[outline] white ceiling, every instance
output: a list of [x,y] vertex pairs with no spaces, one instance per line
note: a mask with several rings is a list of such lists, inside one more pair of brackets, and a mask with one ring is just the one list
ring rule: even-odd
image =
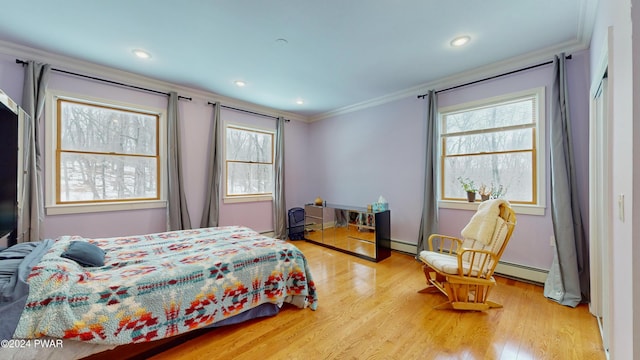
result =
[[[480,72],[495,63],[527,63],[560,51],[588,48],[597,0],[491,0],[475,1],[453,0],[321,0],[108,0],[98,1],[76,0],[0,0],[0,40],[185,86],[289,112],[311,117],[394,94],[413,91],[461,73]],[[458,35],[471,35],[471,42],[463,48],[453,48],[448,43]],[[133,57],[132,49],[146,49],[153,57],[147,61]],[[244,80],[248,85],[241,89],[234,85],[234,80]],[[305,104],[297,105],[296,99],[303,99]],[[287,39],[286,45],[276,39]]]

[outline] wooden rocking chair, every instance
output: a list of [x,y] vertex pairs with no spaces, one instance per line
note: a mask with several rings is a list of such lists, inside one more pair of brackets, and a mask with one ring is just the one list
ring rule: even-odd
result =
[[[448,302],[435,307],[439,309],[474,310],[483,311],[492,308],[502,307],[502,305],[487,300],[491,288],[496,285],[493,274],[498,262],[508,243],[516,224],[516,217],[508,202],[501,200],[489,200],[480,204],[477,212],[462,232],[464,239],[438,234],[432,234],[428,239],[428,250],[420,251],[419,258],[424,263],[423,268],[428,287],[420,291],[428,293],[440,291],[448,297]],[[484,221],[485,239],[473,239],[465,237],[465,230],[473,231],[471,224],[477,225],[479,221]],[[496,223],[492,231],[486,226],[492,222]],[[492,214],[486,216],[492,206]]]

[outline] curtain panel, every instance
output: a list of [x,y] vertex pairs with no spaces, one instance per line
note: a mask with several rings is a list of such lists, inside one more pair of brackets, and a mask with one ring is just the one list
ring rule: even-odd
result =
[[417,255],[425,249],[428,237],[432,234],[438,232],[437,179],[437,166],[438,162],[437,157],[438,140],[437,123],[438,119],[437,100],[437,95],[434,90],[430,90],[427,95],[428,101],[426,116],[425,180],[424,184],[423,207],[418,238]]
[[168,142],[167,165],[168,182],[167,207],[167,231],[191,229],[191,224],[187,206],[187,202],[184,190],[184,184],[181,157],[180,136],[180,130],[178,104],[179,99],[176,92],[170,92],[169,96],[167,116],[168,132],[167,130]]
[[275,179],[274,184],[273,214],[274,218],[274,238],[281,239],[287,239],[287,227],[286,218],[287,214],[285,196],[285,176],[284,178],[285,168],[284,153],[285,149],[284,140],[284,133],[285,121],[283,117],[278,117],[276,126],[275,141],[274,175]]
[[550,130],[551,190],[551,211],[555,238],[556,242],[554,259],[545,284],[544,291],[545,296],[561,304],[573,307],[577,306],[581,301],[588,301],[590,289],[589,280],[588,245],[586,239],[578,200],[579,194],[577,190],[571,130],[565,54],[563,53],[554,58],[554,80],[551,97],[553,106]]
[[27,61],[23,91],[22,106],[28,117],[25,118],[24,129],[23,161],[24,167],[22,194],[18,194],[20,198],[19,215],[19,228],[17,236],[17,243],[25,242],[38,241],[42,239],[44,215],[44,203],[42,173],[42,159],[40,145],[40,120],[44,108],[46,91],[49,79],[51,68],[50,64],[43,64],[32,61]]
[[222,161],[221,156],[222,152],[219,127],[220,125],[220,102],[214,103],[214,110],[212,128],[209,148],[207,186],[204,207],[200,227],[217,227],[219,223],[219,205],[220,199],[221,167]]

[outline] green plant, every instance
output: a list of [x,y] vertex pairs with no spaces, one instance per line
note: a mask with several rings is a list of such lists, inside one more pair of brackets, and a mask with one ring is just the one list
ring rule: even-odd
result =
[[463,190],[467,192],[471,192],[475,193],[477,190],[474,181],[470,179],[467,177],[463,179],[462,177],[458,177],[457,180],[461,183]]
[[505,195],[507,191],[503,186],[504,185],[499,185],[498,188],[495,188],[492,183],[491,193],[491,197],[492,199],[496,199],[500,198]]

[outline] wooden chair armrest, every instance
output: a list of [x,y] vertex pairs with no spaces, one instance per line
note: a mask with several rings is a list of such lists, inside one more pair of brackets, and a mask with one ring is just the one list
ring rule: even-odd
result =
[[[446,253],[452,255],[457,253],[458,249],[462,247],[463,240],[452,236],[437,234],[433,234],[429,236],[428,241],[429,251],[435,251],[441,253]],[[438,249],[434,250],[433,240],[437,238],[441,240]]]

